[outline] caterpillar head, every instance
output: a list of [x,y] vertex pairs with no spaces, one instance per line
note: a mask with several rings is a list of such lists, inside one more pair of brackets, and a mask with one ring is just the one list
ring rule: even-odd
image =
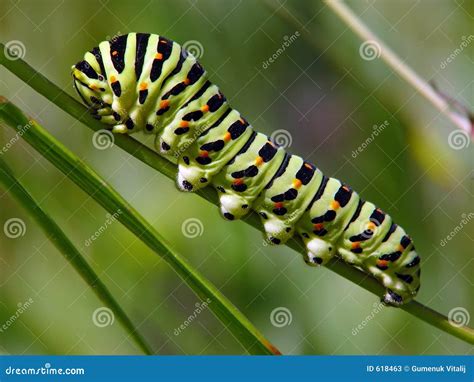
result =
[[[99,48],[95,48],[90,52],[85,53],[83,60],[72,66],[71,71],[74,81],[74,87],[84,103],[89,109],[94,118],[106,124],[113,125],[112,131],[122,133],[131,131],[129,130],[135,126],[130,126],[130,121],[133,125],[132,119],[129,118],[127,112],[114,98],[113,92],[108,81],[112,81],[112,78],[107,79],[98,61],[101,58]],[[129,121],[128,124],[123,121]]]
[[85,104],[95,111],[98,111],[105,108],[108,112],[108,115],[112,115],[111,102],[112,104],[112,96],[108,90],[109,87],[104,77],[101,73],[99,68],[94,68],[91,57],[87,57],[90,55],[94,57],[89,51],[85,56],[85,59],[79,62],[71,68],[74,81],[74,85],[79,95]]

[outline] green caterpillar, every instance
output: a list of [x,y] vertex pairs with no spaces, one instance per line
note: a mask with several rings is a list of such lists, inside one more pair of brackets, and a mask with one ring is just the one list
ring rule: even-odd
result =
[[85,55],[84,59],[72,67],[74,85],[82,99],[97,119],[111,126],[112,132],[132,134],[140,131],[155,135],[155,146],[160,153],[178,164],[177,185],[183,191],[194,191],[210,184],[216,188],[220,199],[222,216],[230,220],[241,218],[252,209],[260,215],[269,241],[274,244],[284,243],[296,233],[301,237],[307,247],[306,264],[318,266],[324,264],[336,254],[348,263],[374,276],[387,289],[382,299],[387,304],[398,306],[412,299],[420,288],[420,259],[411,240],[402,228],[394,223],[390,217],[371,203],[363,200],[349,187],[336,179],[327,177],[314,165],[274,144],[266,135],[254,131],[251,125],[236,110],[232,109],[219,89],[208,80],[206,72],[193,56],[178,44],[161,36],[142,33],[131,33],[102,42]]

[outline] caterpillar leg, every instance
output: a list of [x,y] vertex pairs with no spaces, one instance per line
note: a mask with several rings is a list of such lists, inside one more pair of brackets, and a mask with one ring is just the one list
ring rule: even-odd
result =
[[311,266],[318,266],[325,265],[336,253],[334,244],[330,243],[319,238],[313,238],[305,241],[306,247],[308,251],[304,259],[307,264]]
[[254,208],[261,216],[268,240],[275,244],[285,243],[288,239],[292,237],[295,231],[294,226],[304,214],[318,188],[322,178],[322,173],[315,166],[308,163],[299,157],[287,154],[273,178],[267,186],[261,197],[257,200]]

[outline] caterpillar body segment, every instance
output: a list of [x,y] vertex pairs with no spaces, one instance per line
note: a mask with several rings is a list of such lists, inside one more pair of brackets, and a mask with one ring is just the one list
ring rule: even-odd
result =
[[189,53],[178,44],[161,36],[143,33],[131,33],[102,42],[84,55],[84,59],[72,67],[75,88],[96,119],[108,124],[113,132],[133,134],[140,131],[155,135],[155,147],[160,154],[176,162],[178,167],[177,184],[182,191],[194,191],[212,184],[217,190],[221,205],[221,213],[228,220],[239,219],[254,209],[260,216],[269,242],[276,244],[284,243],[295,234],[301,237],[307,249],[305,263],[315,266],[324,264],[334,256],[339,256],[348,263],[374,276],[387,289],[382,301],[396,307],[413,299],[420,286],[420,259],[409,236],[385,213],[371,203],[363,200],[348,186],[336,179],[325,176],[317,167],[298,156],[287,153],[263,134],[257,132],[228,102],[217,86],[210,82],[206,72],[193,55]]

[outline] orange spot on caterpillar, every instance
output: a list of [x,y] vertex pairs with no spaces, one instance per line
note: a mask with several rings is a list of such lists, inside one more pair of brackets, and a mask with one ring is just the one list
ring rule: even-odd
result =
[[381,267],[385,267],[388,266],[388,261],[386,260],[377,260],[377,264]]
[[94,84],[92,84],[88,87],[92,90],[96,90],[97,88],[98,87]]
[[299,189],[302,185],[302,184],[301,180],[297,179],[294,179],[292,183],[293,183],[293,186],[297,189]]
[[372,230],[374,230],[376,226],[373,222],[369,222],[367,225],[367,229],[374,231]]
[[355,242],[351,244],[351,248],[354,249],[359,248],[360,246],[360,242]]
[[245,124],[245,120],[242,118],[240,118],[239,121],[243,124]]
[[341,187],[346,191],[350,191],[350,189],[346,186]]
[[397,251],[402,252],[406,249],[400,244],[399,244],[397,248]]
[[207,104],[203,106],[202,105],[201,110],[203,112],[208,112],[209,110],[209,106]]
[[188,85],[190,82],[189,78],[187,78],[182,82],[186,85]]
[[312,169],[312,166],[310,164],[306,163],[305,162],[304,166],[309,169]]
[[227,142],[231,140],[231,136],[230,132],[226,132],[223,139],[226,143]]
[[240,185],[244,183],[244,180],[241,178],[237,178],[239,179],[235,179],[233,182],[234,185]]
[[274,206],[277,210],[278,209],[283,207],[283,202],[278,202],[274,204]]
[[111,77],[110,75],[110,82],[113,83],[117,81],[116,77],[112,75]]
[[140,90],[142,90],[142,91],[147,89],[147,85],[148,86],[146,82],[141,82],[139,86]]
[[199,155],[201,157],[207,157],[209,156],[209,152],[207,151],[201,151]]
[[323,223],[315,223],[317,224],[313,224],[315,225],[313,226],[315,230],[320,230],[324,228],[324,227]]
[[260,156],[258,156],[255,160],[255,165],[260,166],[264,162],[262,157]]
[[116,56],[118,53],[119,52],[115,50],[112,52],[112,56]]
[[156,53],[155,55],[155,59],[160,60],[162,60],[163,56],[163,54],[161,53]]
[[162,100],[160,103],[160,107],[161,109],[166,108],[169,106],[170,102],[169,100]]
[[180,121],[180,122],[179,126],[182,127],[187,127],[189,126],[189,122],[187,121]]
[[340,206],[339,202],[335,200],[334,199],[331,203],[331,207],[333,210],[337,210]]

